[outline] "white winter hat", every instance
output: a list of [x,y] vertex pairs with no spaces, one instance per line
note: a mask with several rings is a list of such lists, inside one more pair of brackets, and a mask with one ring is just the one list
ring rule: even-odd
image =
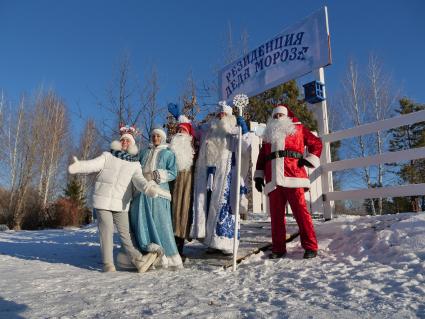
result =
[[120,141],[125,138],[126,138],[130,141],[130,145],[135,145],[136,143],[134,138],[133,135],[132,135],[129,133],[125,133],[121,135],[120,140]]
[[157,134],[161,136],[161,144],[164,144],[166,141],[166,134],[163,128],[159,127],[154,128],[151,132],[151,137],[153,134]]
[[132,155],[137,155],[138,151],[138,148],[136,144],[134,136],[137,132],[136,128],[133,126],[126,125],[120,124],[120,129],[119,127],[120,135],[120,140],[118,141],[116,140],[111,142],[111,149],[117,151],[121,151],[122,149],[121,141],[125,138],[129,140],[130,144],[127,150],[125,151]]
[[227,105],[226,101],[220,101],[218,102],[217,113],[225,112],[227,115],[232,115],[233,111],[232,107],[228,105]]

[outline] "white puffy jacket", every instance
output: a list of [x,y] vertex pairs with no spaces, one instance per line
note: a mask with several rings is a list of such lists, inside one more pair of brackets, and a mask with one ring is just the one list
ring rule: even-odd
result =
[[152,197],[157,197],[157,188],[154,181],[149,182],[144,178],[140,162],[131,162],[120,159],[107,152],[103,152],[100,156],[91,160],[79,161],[77,160],[69,166],[68,170],[70,174],[83,173],[91,173],[100,172],[97,177],[95,184],[95,188],[93,198],[93,208],[120,212],[128,212],[133,193],[132,184],[140,191]]

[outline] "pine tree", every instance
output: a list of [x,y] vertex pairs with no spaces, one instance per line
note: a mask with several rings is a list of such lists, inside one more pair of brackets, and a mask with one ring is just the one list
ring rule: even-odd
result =
[[[425,146],[425,121],[409,125],[407,125],[396,128],[390,130],[391,137],[390,142],[390,151],[397,151],[410,149]],[[402,164],[397,167],[401,168],[395,172],[401,180],[410,184],[423,183],[425,182],[425,159],[419,159],[415,160],[411,160],[407,163]],[[425,109],[425,104],[418,104],[406,98],[404,98],[399,101],[401,107],[396,111],[400,114],[406,114],[423,110]],[[410,199],[411,205],[411,209],[416,212],[421,210],[419,204],[420,200],[420,196],[411,196]],[[422,207],[424,204],[424,196],[421,196],[422,200]]]
[[308,109],[306,104],[300,97],[300,92],[295,80],[291,80],[274,88],[268,90],[254,97],[250,98],[250,102],[248,106],[245,110],[245,118],[249,121],[254,121],[262,123],[266,123],[271,113],[274,106],[278,104],[287,104],[289,108],[302,123],[308,128],[313,131],[317,131],[317,122],[314,117],[313,112]]
[[67,184],[67,186],[65,190],[64,191],[65,196],[76,203],[79,208],[83,208],[85,204],[85,202],[83,188],[80,181],[74,176],[72,176]]

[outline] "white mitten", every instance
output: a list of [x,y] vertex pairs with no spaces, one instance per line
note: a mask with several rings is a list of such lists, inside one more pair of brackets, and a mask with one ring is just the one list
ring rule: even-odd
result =
[[75,162],[68,166],[68,172],[71,174],[76,174],[78,171],[80,164],[78,158],[75,156],[73,156],[73,161]]

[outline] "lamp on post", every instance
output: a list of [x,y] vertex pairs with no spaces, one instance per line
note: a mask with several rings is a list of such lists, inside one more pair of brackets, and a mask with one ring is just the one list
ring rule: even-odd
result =
[[323,101],[326,99],[325,94],[324,87],[324,83],[317,81],[313,81],[303,85],[304,89],[305,101],[311,104],[315,104]]

